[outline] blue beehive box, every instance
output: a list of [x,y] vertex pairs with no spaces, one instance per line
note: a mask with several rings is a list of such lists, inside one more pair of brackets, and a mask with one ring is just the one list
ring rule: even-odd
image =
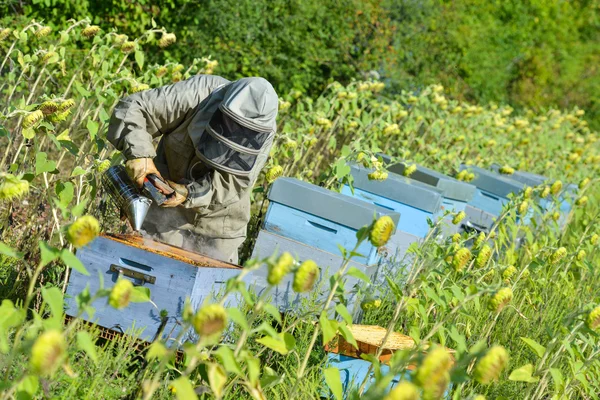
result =
[[[385,207],[343,195],[306,182],[291,178],[280,178],[273,183],[268,195],[269,205],[264,222],[264,230],[275,234],[333,254],[340,254],[339,245],[351,250],[356,244],[356,232],[364,226],[372,223],[374,217],[389,215],[397,226],[401,214]],[[366,240],[361,245],[357,251],[365,257],[357,257],[356,261],[365,264],[374,264],[377,260],[377,250]]]
[[[110,237],[101,235],[88,245],[78,250],[76,256],[90,273],[89,277],[72,269],[69,281],[66,302],[67,307],[66,314],[73,317],[79,315],[76,298],[87,286],[93,295],[100,287],[100,274],[104,282],[104,287],[110,289],[120,276],[133,282],[134,286],[143,286],[149,288],[152,302],[138,303],[132,303],[126,308],[118,310],[108,305],[106,298],[96,300],[92,305],[95,310],[93,316],[83,313],[82,318],[110,330],[123,333],[132,328],[143,330],[139,338],[146,341],[152,341],[157,334],[163,339],[174,338],[178,335],[181,328],[180,320],[185,300],[188,296],[194,308],[200,306],[207,297],[217,294],[225,288],[226,281],[240,273],[241,267],[213,259],[164,244],[129,236]],[[166,310],[168,317],[163,327],[160,316],[160,310]]]
[[385,181],[369,180],[367,175],[372,171],[354,164],[351,169],[354,191],[346,184],[342,189],[342,193],[400,213],[402,215],[397,230],[422,238],[426,236],[430,228],[426,219],[434,220],[441,210],[442,198],[442,191],[438,189],[412,179],[391,173]]
[[502,213],[502,209],[505,204],[509,202],[509,197],[510,193],[517,194],[524,190],[525,184],[508,178],[497,173],[474,166],[469,166],[461,165],[461,170],[468,170],[474,173],[475,177],[471,183],[477,187],[476,194],[469,204],[496,217]]

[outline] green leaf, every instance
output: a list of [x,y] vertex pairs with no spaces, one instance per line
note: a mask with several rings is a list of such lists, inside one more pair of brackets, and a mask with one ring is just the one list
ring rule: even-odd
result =
[[74,197],[74,185],[70,182],[62,182],[56,185],[56,192],[60,201],[61,205],[65,207],[68,206]]
[[[219,399],[223,396],[223,390],[227,381],[227,376],[225,371],[221,365],[215,364],[209,364],[207,373],[210,385],[214,395]],[[186,397],[186,399],[192,399],[187,397]],[[196,398],[195,395],[194,393],[194,398]],[[178,399],[180,398],[178,395]],[[181,398],[182,400],[185,398]]]
[[351,344],[357,349],[358,349],[358,345],[352,333],[348,328],[346,324],[342,323],[339,323],[338,326],[339,331],[342,336],[347,342]]
[[77,334],[77,344],[78,348],[86,353],[94,363],[97,363],[98,357],[96,352],[96,348],[94,344],[90,334],[85,331],[79,331]]
[[222,344],[215,353],[218,358],[220,359],[221,363],[227,372],[233,373],[239,376],[243,375],[241,369],[235,358],[233,351],[228,347]]
[[322,311],[319,321],[322,332],[323,338],[323,344],[329,343],[335,336],[337,332],[338,325],[337,321],[328,319],[326,313]]
[[324,374],[326,383],[336,399],[337,400],[341,400],[343,397],[342,383],[341,381],[340,372],[337,368],[333,367],[329,367],[324,370]]
[[509,375],[509,380],[514,381],[532,383],[538,382],[539,378],[535,378],[532,376],[534,368],[532,364],[526,364],[515,370]]
[[56,161],[48,160],[46,152],[40,152],[36,154],[35,169],[37,175],[47,172],[52,172],[56,170]]
[[296,342],[294,337],[288,333],[279,333],[277,339],[270,336],[266,336],[255,341],[262,344],[266,347],[275,351],[283,355],[287,354],[291,350],[295,347]]
[[88,130],[92,139],[95,139],[98,132],[99,126],[98,122],[94,121],[91,119],[89,119],[87,123],[86,127]]
[[63,309],[63,304],[64,304],[62,291],[56,287],[52,287],[48,288],[43,287],[41,290],[43,299],[48,305],[50,309],[52,316],[62,321]]
[[175,394],[178,400],[193,400],[198,398],[191,383],[187,377],[183,376],[171,382],[172,387],[175,389]]
[[532,349],[536,355],[537,354],[540,359],[545,354],[546,350],[546,348],[537,342],[531,339],[524,337],[520,337],[520,339],[526,343],[530,349]]
[[263,309],[270,315],[279,323],[281,324],[282,323],[281,314],[279,310],[274,306],[271,304],[265,304],[264,306],[263,304]]
[[76,166],[72,172],[71,175],[71,177],[75,177],[79,176],[84,175],[87,173],[87,170],[79,166]]
[[395,296],[397,301],[400,301],[402,298],[402,292],[398,285],[387,276],[385,278],[388,285],[392,291],[392,292]]
[[146,287],[140,286],[135,286],[132,292],[130,301],[135,303],[139,303],[148,302],[151,300],[150,293],[150,289]]
[[77,257],[68,249],[64,248],[60,253],[60,257],[64,264],[72,268],[78,272],[89,277],[89,273],[85,267]]
[[168,355],[168,351],[166,347],[160,342],[158,341],[154,341],[156,342],[151,343],[146,354],[146,358],[147,360],[151,360],[155,359],[162,360]]
[[560,390],[563,388],[564,382],[564,378],[562,373],[560,369],[554,368],[550,368],[549,371],[553,379],[555,386],[556,390]]
[[19,400],[25,398],[29,398],[33,399],[39,388],[39,378],[33,375],[29,375],[21,379],[16,388],[16,398]]
[[143,69],[145,56],[143,52],[144,51],[136,50],[135,53],[135,60],[138,65],[140,70],[142,70]]
[[21,253],[10,247],[3,242],[0,241],[0,254],[13,258],[20,259],[23,257],[23,253]]
[[338,314],[342,317],[347,324],[351,325],[352,323],[352,318],[349,312],[344,304],[340,303],[336,305],[335,309]]
[[355,267],[350,267],[347,272],[346,274],[350,276],[354,277],[367,283],[371,283],[371,281],[369,277],[363,272],[357,268]]
[[40,264],[42,267],[56,260],[60,255],[60,250],[47,244],[45,241],[39,241],[38,243],[40,250],[40,255],[41,257]]
[[259,381],[260,375],[260,361],[258,358],[247,355],[246,360],[247,368],[249,380],[252,385],[257,385],[255,384]]
[[248,323],[245,316],[240,309],[236,308],[228,308],[227,311],[229,317],[244,330],[250,330]]

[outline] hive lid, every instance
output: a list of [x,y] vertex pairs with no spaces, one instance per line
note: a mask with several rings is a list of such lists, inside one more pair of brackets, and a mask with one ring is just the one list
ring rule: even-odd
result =
[[360,189],[421,210],[431,213],[437,213],[440,209],[443,195],[441,189],[394,173],[390,173],[385,181],[368,180],[368,174],[372,171],[357,165],[351,165],[351,173],[354,179],[353,186]]
[[[463,182],[434,170],[418,165],[417,166],[417,170],[410,175],[410,179],[412,179],[436,187],[442,191],[445,198],[460,201],[467,202],[473,199],[476,191],[476,187],[466,182]],[[400,175],[404,175],[404,172],[408,165],[408,164],[403,161],[386,166],[389,171]]]
[[468,170],[474,173],[475,177],[471,183],[481,190],[484,190],[492,194],[500,197],[507,198],[510,193],[518,194],[525,186],[525,184],[521,182],[507,178],[495,172],[474,166],[467,166],[463,164],[460,168],[462,170]]
[[279,178],[272,185],[268,195],[270,201],[282,204],[357,230],[371,223],[375,214],[379,217],[385,215],[389,215],[397,227],[400,217],[400,213],[348,196],[302,181],[292,178]]

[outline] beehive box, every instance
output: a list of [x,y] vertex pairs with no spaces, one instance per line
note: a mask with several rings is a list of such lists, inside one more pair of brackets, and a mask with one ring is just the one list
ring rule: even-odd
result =
[[435,220],[441,211],[442,195],[441,190],[414,180],[392,173],[391,172],[385,181],[369,180],[367,175],[372,171],[354,164],[351,169],[354,191],[346,184],[342,189],[342,193],[387,209],[399,212],[401,216],[395,236],[391,241],[397,245],[403,244],[409,239],[411,243],[425,237],[430,229],[426,219]]
[[[311,248],[317,249],[336,255],[341,255],[338,245],[350,250],[356,245],[356,232],[364,226],[372,223],[374,217],[389,215],[397,226],[401,214],[387,208],[337,193],[309,183],[290,178],[280,178],[274,182],[268,194],[269,206],[265,216],[264,225],[264,230],[273,234],[290,239],[308,246],[305,250],[298,249],[298,253],[312,252]],[[372,264],[376,262],[378,257],[377,250],[366,240],[361,245],[357,251],[365,257],[357,257],[356,261],[362,264]],[[256,245],[255,250],[264,253],[260,246]]]
[[198,306],[208,297],[216,294],[223,289],[227,280],[239,274],[241,267],[141,237],[120,235],[122,236],[100,236],[85,247],[77,250],[77,256],[91,275],[86,276],[74,270],[71,273],[67,290],[67,315],[77,316],[78,312],[76,297],[88,285],[91,293],[95,293],[100,287],[100,275],[104,283],[104,287],[110,289],[120,276],[131,281],[136,285],[150,288],[151,298],[158,308],[150,303],[133,303],[121,310],[117,310],[108,305],[106,298],[95,301],[92,305],[96,310],[92,317],[86,314],[81,317],[87,321],[95,323],[105,328],[119,332],[125,332],[132,327],[143,330],[139,338],[151,342],[161,327],[160,311],[165,309],[169,317],[160,336],[165,339],[179,335],[180,326],[177,322],[181,315],[186,297],[189,297],[193,306]]
[[[379,358],[382,374],[386,374],[390,371],[388,364],[395,351],[410,350],[415,348],[415,341],[410,337],[393,331],[384,344],[383,339],[386,333],[386,329],[379,326],[354,324],[348,327],[358,345],[358,349],[346,341],[343,337],[339,336],[324,347],[328,354],[328,364],[339,369],[344,392],[347,395],[352,387],[359,387],[368,373],[370,362],[360,358],[364,354],[376,355],[379,348],[384,348]],[[410,364],[404,373],[395,376],[388,388],[390,391],[400,380],[413,381],[413,372],[416,368],[415,364]],[[372,371],[364,390],[375,382]],[[444,397],[448,396],[450,390],[448,389]],[[454,353],[451,349],[447,349],[450,353]]]
[[[470,201],[474,198],[476,191],[476,187],[468,183],[460,181],[436,171],[416,164],[416,169],[410,176],[410,178],[428,185],[435,187],[441,191],[443,197],[441,207],[441,212],[450,211],[454,213],[464,211]],[[460,226],[456,226],[451,223],[453,216],[448,216],[447,221],[442,228],[445,235],[451,235],[457,232],[461,231],[461,225],[468,225],[469,219],[465,218]],[[405,171],[409,164],[402,162],[386,165],[387,170],[400,175],[404,175]],[[389,161],[389,157],[385,156],[384,159]]]

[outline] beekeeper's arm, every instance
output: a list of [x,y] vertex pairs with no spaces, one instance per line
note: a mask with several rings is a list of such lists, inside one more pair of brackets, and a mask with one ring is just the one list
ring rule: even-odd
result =
[[200,102],[219,86],[228,83],[226,79],[211,75],[197,75],[191,78],[174,84],[140,92],[129,96],[119,101],[113,112],[107,134],[108,139],[117,149],[121,151],[127,160],[126,167],[130,176],[141,187],[146,175],[152,173],[159,174],[152,160],[156,154],[152,139],[164,134],[168,134],[193,114]]

